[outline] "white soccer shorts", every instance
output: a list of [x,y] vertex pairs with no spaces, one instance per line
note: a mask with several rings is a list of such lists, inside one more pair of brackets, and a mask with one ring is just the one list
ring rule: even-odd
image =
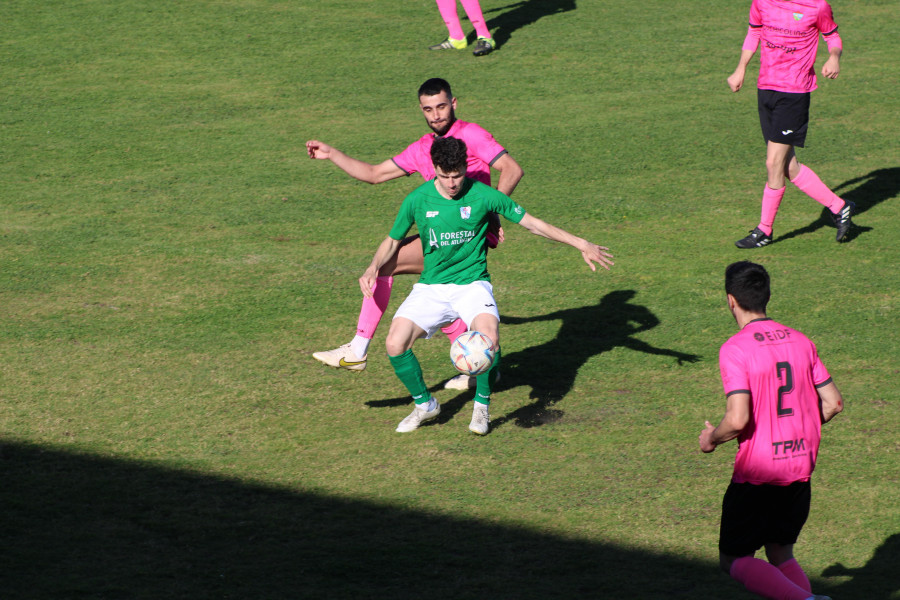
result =
[[395,313],[394,318],[400,317],[408,319],[426,332],[426,338],[430,338],[439,328],[460,318],[469,326],[478,315],[486,313],[493,315],[499,322],[499,312],[493,294],[493,287],[489,281],[477,281],[467,285],[445,284],[414,284],[413,289]]

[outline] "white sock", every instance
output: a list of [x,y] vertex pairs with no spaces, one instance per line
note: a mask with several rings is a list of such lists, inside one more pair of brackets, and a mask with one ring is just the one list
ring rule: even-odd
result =
[[429,401],[421,405],[427,412],[433,411],[436,407],[437,403],[436,399],[432,396],[433,397],[430,397]]
[[350,343],[350,348],[357,357],[361,359],[366,357],[368,348],[371,341],[371,339],[366,338],[356,335]]

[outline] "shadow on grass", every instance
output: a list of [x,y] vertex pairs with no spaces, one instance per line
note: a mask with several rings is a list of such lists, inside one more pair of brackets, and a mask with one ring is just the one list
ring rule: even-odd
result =
[[[714,565],[615,546],[565,539],[513,528],[398,509],[385,505],[274,489],[114,460],[47,450],[27,445],[7,444],[0,462],[3,474],[0,544],[0,578],[3,600],[91,598],[170,599],[428,598],[433,599],[591,597],[618,598],[694,598],[700,584],[718,577]],[[652,563],[654,576],[645,578],[645,569]]]
[[[896,197],[900,194],[900,168],[896,167],[875,170],[866,175],[844,182],[832,190],[844,200],[854,202],[857,207],[856,215],[861,214],[880,203]],[[808,225],[794,230],[776,238],[773,242],[781,242],[799,236],[815,232],[823,228],[834,228],[832,214],[827,208],[823,208],[821,213],[817,219]],[[872,228],[860,225],[854,216],[853,224],[845,239],[845,243],[851,241],[859,236],[872,230]]]
[[496,388],[502,390],[523,386],[531,387],[530,396],[535,402],[491,421],[493,429],[511,420],[520,427],[532,427],[558,420],[564,413],[551,407],[568,394],[581,367],[591,357],[621,347],[648,354],[672,357],[680,364],[699,361],[699,356],[670,349],[655,347],[633,336],[656,327],[661,322],[647,307],[630,302],[637,293],[633,290],[620,290],[608,293],[595,305],[557,311],[549,314],[525,318],[504,315],[501,320],[506,326],[539,321],[558,320],[562,321],[557,337],[547,342],[502,357],[500,367],[502,378]]
[[[522,0],[522,1],[485,11],[486,24],[491,31],[497,47],[502,47],[511,37],[514,31],[533,24],[545,16],[576,10],[576,0]],[[488,14],[500,13],[489,19]]]
[[[612,544],[566,539],[523,529],[400,509],[381,504],[282,490],[122,461],[74,454],[17,443],[4,445],[0,463],[3,480],[0,490],[0,583],[4,600],[119,599],[177,599],[426,598],[433,599],[500,598],[533,599],[586,597],[615,599],[750,598],[711,563]],[[890,538],[866,567],[852,571],[853,579],[834,588],[843,600],[881,600],[893,588],[898,546],[897,535]]]
[[826,592],[838,599],[845,598],[870,598],[874,600],[888,600],[892,598],[896,598],[895,594],[900,590],[900,580],[897,576],[897,568],[900,563],[900,532],[891,536],[875,551],[873,556],[866,565],[860,568],[846,568],[840,562],[827,568],[821,575],[828,577],[839,576],[849,576],[853,579],[830,588]]
[[[596,355],[621,347],[648,354],[673,357],[680,364],[700,361],[699,356],[674,350],[655,347],[633,337],[660,324],[659,319],[645,306],[629,303],[636,294],[635,290],[620,290],[608,293],[596,305],[561,310],[548,314],[525,318],[501,315],[501,327],[541,321],[558,320],[562,321],[557,337],[542,344],[502,356],[500,365],[501,379],[492,389],[496,392],[523,386],[531,387],[529,397],[535,401],[506,415],[492,416],[491,425],[492,431],[510,421],[523,428],[530,428],[559,420],[565,413],[551,407],[564,398],[571,390],[578,372],[587,360]],[[430,425],[436,425],[448,422],[472,400],[472,390],[441,400],[441,414]],[[370,407],[389,407],[411,405],[410,396],[406,396],[365,402]],[[444,389],[442,382],[430,388],[431,393]]]

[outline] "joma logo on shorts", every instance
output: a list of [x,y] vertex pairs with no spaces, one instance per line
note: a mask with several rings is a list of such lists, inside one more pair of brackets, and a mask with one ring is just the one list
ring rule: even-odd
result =
[[786,455],[789,451],[793,453],[801,450],[805,450],[805,440],[802,438],[798,440],[792,440],[773,442],[774,452],[775,456],[779,454],[779,447],[781,447],[781,453]]

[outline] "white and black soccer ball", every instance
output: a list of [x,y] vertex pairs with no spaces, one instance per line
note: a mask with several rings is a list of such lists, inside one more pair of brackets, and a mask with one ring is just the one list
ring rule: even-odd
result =
[[460,372],[466,375],[475,376],[485,372],[490,369],[495,358],[495,353],[492,340],[488,336],[476,331],[466,331],[457,338],[453,343],[450,350],[450,358],[455,368]]

